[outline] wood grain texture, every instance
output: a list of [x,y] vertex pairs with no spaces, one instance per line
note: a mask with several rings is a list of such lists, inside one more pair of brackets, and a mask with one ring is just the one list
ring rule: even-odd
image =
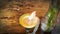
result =
[[[25,28],[20,25],[19,22],[19,17],[24,14],[27,13],[33,13],[31,12],[36,11],[36,15],[40,18],[40,17],[44,17],[45,15],[48,11],[49,5],[49,1],[45,2],[47,1],[40,1],[42,2],[38,1],[34,1],[36,0],[30,1],[23,1],[25,0],[21,1],[23,0],[17,1],[16,0],[8,2],[4,7],[3,5],[1,9],[0,7],[0,32],[1,34],[4,33],[2,34],[6,33],[10,34],[8,33],[13,34],[17,34],[15,33],[22,34],[26,34],[26,32]],[[31,29],[31,33],[32,31],[34,29]],[[39,32],[39,31],[38,30],[38,32]]]

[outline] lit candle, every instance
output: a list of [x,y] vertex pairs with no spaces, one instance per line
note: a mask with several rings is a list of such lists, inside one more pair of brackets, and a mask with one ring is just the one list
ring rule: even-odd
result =
[[32,12],[31,14],[29,13],[24,14],[19,18],[19,22],[23,27],[28,28],[32,28],[39,24],[39,19],[36,15],[36,11]]

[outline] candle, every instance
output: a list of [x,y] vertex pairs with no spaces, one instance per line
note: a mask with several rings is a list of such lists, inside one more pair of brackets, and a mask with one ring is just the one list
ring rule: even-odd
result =
[[36,15],[36,11],[32,12],[31,14],[29,13],[24,14],[19,18],[19,22],[23,27],[28,28],[32,28],[39,24],[39,19]]

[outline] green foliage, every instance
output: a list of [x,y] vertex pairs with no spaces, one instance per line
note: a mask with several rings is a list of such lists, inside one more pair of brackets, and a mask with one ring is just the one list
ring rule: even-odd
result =
[[50,8],[50,9],[47,15],[48,17],[47,29],[46,32],[49,32],[52,27],[54,24],[54,22],[52,21],[56,20],[58,11],[57,12],[57,8],[52,8],[54,7]]

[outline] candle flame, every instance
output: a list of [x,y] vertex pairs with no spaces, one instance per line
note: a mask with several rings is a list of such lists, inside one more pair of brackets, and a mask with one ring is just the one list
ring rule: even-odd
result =
[[36,11],[32,12],[31,14],[29,13],[25,14],[20,17],[20,24],[26,28],[32,28],[39,24],[39,19],[36,15]]
[[36,11],[32,12],[33,13],[29,16],[29,20],[32,20],[36,15]]

